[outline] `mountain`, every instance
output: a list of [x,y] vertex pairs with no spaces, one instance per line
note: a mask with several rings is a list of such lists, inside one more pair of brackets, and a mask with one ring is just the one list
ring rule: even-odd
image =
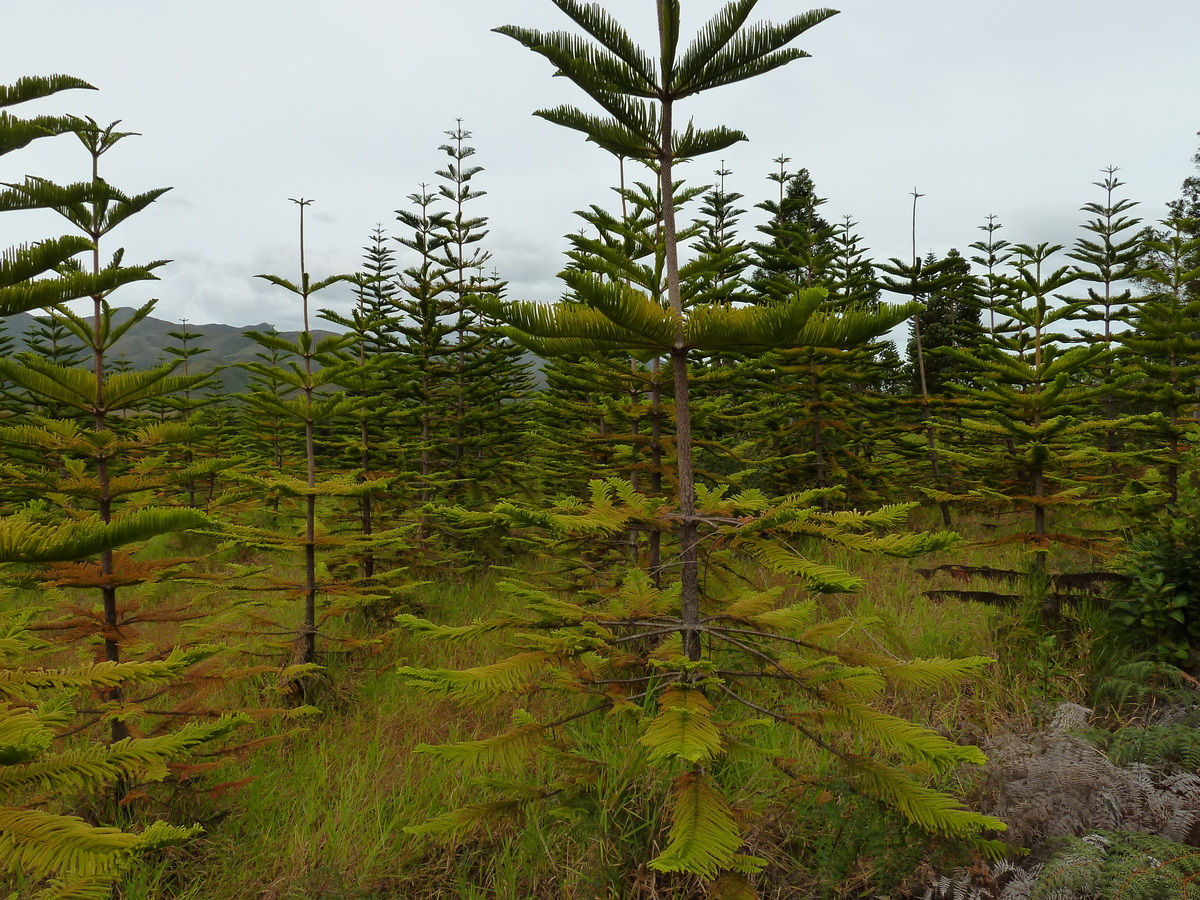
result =
[[[190,347],[207,348],[208,352],[193,357],[189,363],[189,372],[196,374],[224,367],[217,376],[223,385],[222,393],[236,393],[246,391],[250,374],[234,366],[238,363],[254,361],[262,347],[244,335],[246,331],[269,332],[273,327],[269,322],[239,327],[216,323],[200,325],[188,322],[185,330],[202,336],[189,343]],[[169,333],[184,331],[184,325],[147,316],[122,337],[111,357],[113,361],[125,359],[136,369],[148,369],[168,358],[162,348],[180,345]],[[32,314],[19,314],[0,321],[0,336],[7,334],[14,340],[13,353],[26,350],[25,334],[35,325]],[[531,365],[536,389],[545,387],[544,361],[527,353],[524,360]],[[134,310],[120,307],[116,311],[118,323],[127,320]],[[316,340],[338,333],[328,330],[313,329],[312,334]],[[283,331],[278,336],[290,341],[298,340],[299,331]]]
[[[273,326],[267,323],[239,327],[215,323],[199,325],[188,322],[186,331],[201,334],[188,346],[207,348],[208,352],[192,357],[188,367],[192,373],[209,372],[219,367],[231,367],[238,363],[254,361],[255,355],[264,349],[243,334],[248,331],[269,332]],[[114,348],[113,360],[126,359],[137,369],[149,368],[168,359],[162,348],[180,345],[177,340],[168,336],[170,332],[182,332],[185,326],[148,316],[132,328]],[[14,341],[14,353],[27,349],[25,336],[35,323],[31,314],[19,314],[0,322],[0,334],[8,334]],[[227,394],[244,390],[248,382],[248,373],[238,368],[225,368],[218,375]],[[116,309],[118,323],[127,320],[134,310],[127,308]],[[278,332],[283,339],[296,341],[299,331]],[[318,340],[336,332],[313,329],[313,337]]]

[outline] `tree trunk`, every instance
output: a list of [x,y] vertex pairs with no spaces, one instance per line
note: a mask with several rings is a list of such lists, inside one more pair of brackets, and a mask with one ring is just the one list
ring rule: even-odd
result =
[[[698,661],[701,655],[700,635],[696,629],[700,623],[698,525],[695,515],[695,486],[693,473],[688,358],[684,329],[673,190],[673,99],[665,92],[662,96],[660,174],[663,211],[663,228],[668,294],[671,309],[677,318],[675,341],[671,354],[675,401],[676,449],[680,526],[681,607],[684,651],[689,660]],[[660,34],[664,32],[666,9],[660,0],[659,7]],[[674,73],[663,71],[663,82],[669,91]]]

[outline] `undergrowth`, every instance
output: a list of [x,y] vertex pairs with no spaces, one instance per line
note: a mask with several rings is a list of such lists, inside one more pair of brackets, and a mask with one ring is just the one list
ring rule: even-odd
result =
[[[301,723],[262,723],[262,737],[289,733],[228,764],[218,777],[244,786],[224,796],[202,839],[150,857],[130,871],[117,896],[123,900],[518,900],[699,900],[706,895],[696,881],[655,872],[644,864],[663,848],[669,825],[641,753],[631,751],[620,720],[599,718],[569,725],[574,745],[605,764],[586,804],[565,817],[539,812],[494,825],[480,836],[447,845],[407,834],[404,829],[474,799],[454,766],[412,753],[418,744],[465,740],[494,733],[514,712],[502,705],[476,712],[403,686],[394,670],[402,664],[464,669],[495,657],[487,637],[470,642],[425,642],[360,616],[347,624],[358,641],[349,650],[328,652],[313,701],[321,713]],[[1134,763],[1166,775],[1196,769],[1200,746],[1192,737],[1195,691],[1177,669],[1133,661],[1114,639],[1102,606],[1086,603],[1068,606],[1054,628],[1042,623],[1036,587],[1012,605],[1000,606],[938,597],[939,583],[917,571],[946,564],[1015,569],[1025,562],[1017,549],[968,544],[934,558],[911,562],[829,549],[825,561],[852,569],[865,580],[858,594],[823,596],[831,617],[849,620],[847,639],[886,657],[995,657],[986,677],[936,689],[895,691],[884,697],[882,711],[912,719],[965,743],[994,744],[997,735],[1028,735],[1047,726],[1056,706],[1065,701],[1095,705],[1093,725],[1071,740],[1072,752],[1106,753],[1105,765],[1123,770]],[[1033,882],[1030,867],[1013,866],[1002,880],[968,849],[907,826],[899,816],[840,782],[824,752],[780,729],[765,728],[748,751],[769,755],[780,774],[730,758],[720,762],[723,782],[738,786],[738,806],[746,810],[747,851],[768,861],[756,884],[764,900],[936,897],[937,886],[984,891]],[[499,571],[468,581],[444,580],[417,587],[410,602],[441,624],[462,624],[520,602],[497,588]],[[979,809],[996,801],[982,771],[961,770],[939,785]],[[231,708],[272,704],[272,682],[240,680],[223,688]],[[238,664],[256,662],[248,637],[227,651]],[[516,575],[534,579],[544,562],[517,563]],[[1052,874],[1055,857],[1048,847],[1034,853]],[[962,530],[975,539],[993,531],[968,524]]]

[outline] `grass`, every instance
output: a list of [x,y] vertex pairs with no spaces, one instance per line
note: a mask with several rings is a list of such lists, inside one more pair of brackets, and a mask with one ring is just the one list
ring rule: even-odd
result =
[[[308,900],[610,898],[691,900],[705,895],[694,880],[658,875],[644,865],[665,845],[667,826],[660,781],[630,747],[620,722],[600,717],[570,726],[579,747],[608,762],[594,787],[593,805],[565,815],[543,809],[516,823],[499,823],[478,837],[446,844],[406,834],[404,829],[477,798],[461,770],[413,752],[419,744],[486,737],[509,720],[510,706],[475,711],[413,691],[394,674],[397,664],[460,668],[493,661],[498,649],[488,640],[439,644],[391,634],[382,644],[327,658],[325,685],[313,701],[323,710],[296,734],[261,748],[221,773],[227,780],[253,779],[223,799],[224,817],[195,843],[150,857],[132,870],[118,894],[124,900]],[[916,571],[944,563],[1018,567],[1024,561],[1012,547],[967,547],[913,562],[826,549],[827,560],[864,577],[860,593],[825,598],[828,614],[850,618],[854,642],[897,658],[988,656],[996,658],[986,677],[933,691],[894,692],[885,699],[885,710],[929,725],[976,744],[1000,728],[1029,726],[1054,698],[1083,700],[1088,692],[1089,657],[1101,643],[1103,627],[1087,609],[1074,614],[1070,635],[1049,635],[1037,626],[1034,601],[1008,609],[925,596],[937,584]],[[963,862],[963,849],[913,830],[879,804],[841,789],[824,752],[770,727],[757,737],[758,744],[810,778],[793,782],[774,769],[730,759],[721,763],[727,783],[737,784],[750,853],[769,860],[759,883],[763,898],[852,898],[896,884],[921,864],[940,856]],[[439,622],[454,624],[507,608],[515,599],[496,588],[496,577],[487,573],[470,582],[444,581],[419,587],[413,601]],[[261,703],[250,683],[230,686],[224,701],[234,706]],[[970,799],[974,776],[964,771],[942,785]],[[991,529],[968,524],[973,537],[992,535]]]

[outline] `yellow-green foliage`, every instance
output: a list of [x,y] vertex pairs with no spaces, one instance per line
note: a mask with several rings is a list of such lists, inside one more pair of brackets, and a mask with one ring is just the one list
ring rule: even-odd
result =
[[652,868],[667,872],[691,872],[707,879],[715,879],[722,869],[734,868],[736,863],[753,868],[755,861],[747,857],[737,858],[737,851],[742,844],[741,832],[721,789],[705,776],[694,772],[688,772],[677,778],[673,787],[672,827],[667,848],[650,864]]
[[[797,587],[741,588],[707,601],[699,628],[703,649],[700,660],[689,660],[683,650],[677,586],[656,589],[647,573],[634,569],[607,599],[588,605],[520,585],[507,589],[527,601],[523,614],[506,613],[458,627],[438,626],[410,615],[396,620],[404,631],[450,642],[481,637],[500,643],[512,654],[493,664],[456,671],[405,666],[399,671],[408,683],[478,705],[509,695],[545,709],[535,698],[551,690],[566,697],[570,713],[539,717],[523,711],[512,729],[496,737],[419,749],[453,762],[460,770],[533,769],[547,780],[507,784],[489,776],[478,783],[489,798],[438,817],[415,830],[425,834],[461,835],[486,824],[492,816],[520,814],[547,791],[567,806],[591,790],[599,763],[573,746],[569,723],[591,712],[605,711],[631,727],[636,743],[614,752],[639,754],[673,780],[672,827],[667,849],[650,864],[664,872],[688,872],[712,881],[727,869],[753,871],[753,863],[736,857],[744,836],[716,771],[731,749],[739,760],[764,757],[739,751],[780,742],[791,729],[811,740],[867,792],[886,801],[913,822],[937,834],[969,838],[1004,825],[997,819],[970,811],[956,799],[923,783],[926,776],[944,775],[963,763],[985,762],[978,748],[960,745],[929,728],[874,708],[893,689],[930,689],[977,674],[990,660],[983,658],[901,660],[861,649],[854,640],[873,620],[829,617],[815,596],[803,596]],[[872,547],[885,555],[911,555],[954,538],[877,537],[874,530],[894,522],[896,507],[877,515],[802,510],[797,500],[784,515],[750,495],[745,502],[711,492],[711,506],[762,527],[732,534],[730,539],[758,543],[760,559],[784,558],[783,571],[793,575],[800,553],[778,537],[813,530],[850,535],[841,545]],[[648,525],[636,495],[606,482],[593,491],[604,507],[594,524],[608,532],[621,510],[620,528]],[[836,567],[814,562],[807,586],[814,595],[856,581]],[[575,507],[564,517],[546,516],[560,534],[582,527],[588,511]]]
[[17,514],[0,518],[0,563],[39,563],[80,559],[112,547],[147,539],[168,532],[200,527],[207,523],[207,518],[199,511],[176,509],[145,509],[119,516],[107,523],[94,516],[84,519],[52,524],[41,523],[29,515]]
[[713,708],[701,690],[682,687],[673,687],[663,692],[659,702],[659,713],[638,741],[649,749],[648,757],[652,763],[678,759],[694,764],[705,763],[721,753],[722,748],[720,735],[711,718]]
[[[214,722],[189,724],[164,737],[122,740],[106,746],[93,744],[52,751],[54,733],[68,725],[73,715],[70,691],[82,688],[100,690],[124,684],[171,681],[195,660],[195,654],[175,653],[165,661],[145,663],[101,663],[69,669],[46,669],[30,664],[45,645],[28,634],[24,619],[10,616],[0,627],[0,717],[0,786],[9,803],[33,791],[52,796],[95,793],[121,779],[160,780],[168,774],[167,764],[201,744],[221,738],[249,720],[243,716],[228,716]],[[56,881],[38,896],[46,898],[106,897],[112,880],[137,853],[184,841],[199,832],[199,827],[180,828],[156,821],[139,834],[91,825],[78,818],[20,805],[0,806],[0,871],[20,873],[36,882],[52,878]]]

